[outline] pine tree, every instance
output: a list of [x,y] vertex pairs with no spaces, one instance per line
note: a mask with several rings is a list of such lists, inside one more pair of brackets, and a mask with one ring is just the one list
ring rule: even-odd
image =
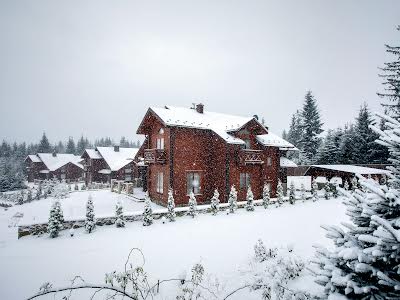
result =
[[295,186],[293,180],[290,185],[289,192],[289,200],[290,204],[295,204]]
[[76,148],[76,154],[81,155],[82,155],[85,150],[88,146],[88,140],[83,137],[83,135],[81,135],[81,136],[77,143]]
[[170,188],[168,192],[168,196],[167,209],[168,209],[167,218],[170,222],[174,222],[176,217],[175,208],[175,203],[173,195],[173,190],[171,189]]
[[281,206],[283,204],[284,200],[284,192],[281,180],[279,179],[278,178],[277,191],[277,201],[279,206]]
[[39,144],[37,153],[50,153],[52,150],[49,142],[45,133],[43,133],[42,138]]
[[197,212],[197,202],[195,196],[193,192],[191,192],[189,198],[189,203],[188,201],[189,208],[188,215],[193,217],[194,218],[196,216]]
[[234,213],[236,211],[237,207],[237,192],[234,185],[232,185],[230,190],[228,202],[229,206],[229,213]]
[[153,214],[150,198],[147,191],[145,197],[145,202],[143,214],[143,226],[150,226],[152,223],[153,225]]
[[94,207],[91,194],[89,194],[88,200],[86,206],[86,215],[85,226],[86,232],[91,233],[95,228],[96,223],[95,218]]
[[64,218],[63,212],[62,210],[61,203],[59,201],[55,201],[55,207],[56,215],[60,224],[60,228],[62,229],[63,228]]
[[59,202],[55,201],[52,205],[50,210],[50,214],[48,223],[48,227],[47,229],[50,237],[53,238],[57,237],[62,228],[62,225],[61,220],[64,219],[60,215]]
[[339,158],[338,163],[343,164],[354,164],[356,160],[355,155],[355,150],[356,152],[353,142],[355,138],[355,130],[353,125],[345,125],[341,141],[340,146]]
[[318,199],[318,186],[315,180],[313,180],[311,187],[311,193],[313,202],[317,201]]
[[263,206],[266,210],[267,209],[270,203],[270,189],[268,184],[266,182],[263,187],[263,192],[262,197],[263,195],[263,202],[262,200]]
[[324,196],[326,200],[329,200],[330,198],[330,194],[331,190],[329,182],[326,182],[324,186],[325,193]]
[[74,154],[76,153],[76,149],[74,141],[72,137],[69,137],[67,144],[66,151],[66,153],[70,154]]
[[303,163],[309,164],[315,162],[318,149],[320,144],[320,140],[319,135],[323,132],[322,127],[323,124],[320,119],[320,116],[315,99],[311,92],[312,91],[308,91],[305,97],[305,100],[301,114],[302,118],[302,134],[301,138],[300,145],[302,152],[302,157]]
[[253,203],[254,198],[251,188],[251,187],[249,184],[247,191],[246,201],[247,200],[246,206],[246,210],[249,211],[253,211],[255,210],[254,205],[254,201]]
[[117,228],[125,227],[125,219],[123,213],[123,208],[122,203],[118,201],[116,204],[116,219],[115,223]]
[[214,194],[211,200],[211,211],[213,215],[216,215],[218,213],[219,209],[219,204],[220,202],[219,197],[219,193],[217,189],[215,189]]

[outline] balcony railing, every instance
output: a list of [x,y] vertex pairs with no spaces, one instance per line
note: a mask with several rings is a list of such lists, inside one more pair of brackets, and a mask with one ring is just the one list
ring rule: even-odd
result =
[[166,162],[166,154],[165,150],[159,149],[145,149],[144,152],[144,162],[148,164],[153,163],[157,163],[162,164]]
[[263,151],[261,150],[255,150],[245,149],[241,149],[240,151],[239,149],[238,158],[239,164],[243,165],[250,164],[262,164],[263,162]]

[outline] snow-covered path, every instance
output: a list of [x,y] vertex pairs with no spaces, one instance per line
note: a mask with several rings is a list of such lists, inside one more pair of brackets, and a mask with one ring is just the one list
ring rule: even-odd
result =
[[346,219],[345,208],[340,199],[322,200],[315,202],[297,203],[293,206],[287,203],[282,207],[265,210],[261,207],[257,207],[255,212],[248,212],[242,209],[234,215],[220,214],[216,216],[208,215],[200,215],[193,219],[188,217],[177,218],[177,222],[164,224],[159,219],[151,226],[144,228],[140,222],[127,223],[127,227],[120,229],[112,226],[100,227],[91,235],[78,230],[73,238],[69,237],[67,231],[63,231],[61,238],[51,239],[46,236],[38,237],[29,236],[16,241],[16,231],[14,238],[10,238],[12,229],[6,228],[10,212],[0,211],[0,231],[2,243],[0,243],[0,299],[22,299],[38,291],[39,287],[46,281],[65,286],[76,275],[80,275],[90,282],[104,282],[104,273],[122,269],[128,253],[133,246],[142,249],[146,257],[145,269],[151,275],[153,280],[176,277],[185,270],[190,270],[194,263],[201,261],[204,265],[207,273],[213,273],[220,279],[232,282],[239,267],[245,263],[253,253],[253,246],[259,237],[268,246],[280,246],[293,245],[296,253],[308,260],[314,253],[312,244],[328,244],[329,240],[324,237],[324,230],[320,228],[320,224],[337,224]]

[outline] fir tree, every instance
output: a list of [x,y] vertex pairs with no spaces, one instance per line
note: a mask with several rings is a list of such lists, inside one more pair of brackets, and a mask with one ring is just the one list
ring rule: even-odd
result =
[[354,164],[356,160],[355,155],[355,150],[353,140],[354,142],[355,136],[355,130],[353,125],[345,125],[340,145],[340,147],[338,163],[343,164]]
[[323,124],[320,119],[320,116],[315,99],[311,92],[312,91],[308,91],[305,97],[305,100],[301,114],[302,118],[302,134],[301,138],[300,145],[302,152],[302,158],[303,162],[307,164],[315,162],[318,149],[320,144],[320,140],[319,135],[323,132],[322,127]]
[[266,182],[263,187],[263,193],[262,195],[263,199],[262,204],[263,202],[263,206],[266,210],[267,209],[270,203],[270,189],[268,184]]
[[278,178],[277,191],[277,201],[279,206],[281,206],[283,204],[284,200],[284,192],[281,180],[279,179]]
[[349,184],[348,180],[345,180],[344,185],[345,186],[343,186],[346,191],[349,190],[350,187]]
[[96,223],[95,218],[94,207],[91,194],[89,194],[88,200],[86,206],[86,215],[85,226],[86,232],[90,233],[94,230]]
[[145,198],[145,202],[143,214],[143,226],[148,226],[152,224],[153,224],[153,213],[151,205],[150,198],[148,194],[148,192],[146,192]]
[[125,219],[123,213],[123,208],[122,203],[118,201],[116,204],[116,219],[115,223],[117,228],[125,227]]
[[289,200],[290,204],[295,204],[295,186],[293,180],[290,185],[289,192]]
[[189,208],[188,215],[193,217],[194,218],[196,216],[197,212],[197,202],[195,196],[193,192],[191,192],[189,198],[189,203],[188,201]]
[[168,196],[167,209],[168,209],[167,218],[170,222],[174,222],[176,217],[175,208],[175,203],[173,195],[173,190],[171,189],[170,188],[168,192]]
[[64,218],[63,212],[62,210],[61,203],[59,201],[55,201],[55,207],[56,215],[60,224],[60,228],[62,229],[63,228]]
[[254,211],[255,207],[254,209],[254,201],[253,203],[254,198],[251,188],[250,184],[247,190],[247,194],[246,199],[247,201],[246,206],[246,210],[249,211]]
[[301,183],[301,187],[300,191],[301,195],[301,200],[304,202],[306,199],[306,193],[304,183]]
[[211,200],[211,211],[213,215],[216,215],[218,213],[219,209],[219,204],[220,202],[219,197],[219,193],[217,189],[215,189],[214,194]]
[[69,137],[67,144],[66,151],[66,153],[70,154],[74,154],[76,153],[76,149],[74,141],[72,137]]
[[324,196],[326,200],[329,200],[330,198],[330,194],[331,190],[329,182],[326,182],[324,186],[325,193]]
[[42,138],[39,144],[37,153],[50,153],[52,150],[49,142],[45,133],[43,133]]
[[47,229],[50,237],[53,238],[57,237],[62,228],[62,224],[61,222],[62,216],[60,216],[59,202],[55,201],[52,205],[50,210],[50,214],[48,223],[48,227]]
[[311,187],[311,193],[313,202],[317,201],[318,199],[318,186],[315,180],[313,180]]
[[353,177],[352,178],[351,183],[351,187],[352,191],[355,191],[358,187],[358,181],[356,176],[355,176]]
[[229,213],[234,213],[236,211],[237,207],[237,192],[234,185],[232,185],[230,190],[228,202],[229,206]]

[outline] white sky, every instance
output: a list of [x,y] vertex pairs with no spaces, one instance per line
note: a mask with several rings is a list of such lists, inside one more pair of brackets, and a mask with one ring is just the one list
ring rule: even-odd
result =
[[168,105],[190,107],[192,102],[203,102],[207,110],[243,115],[257,114],[264,117],[271,130],[279,135],[289,125],[291,114],[301,106],[305,92],[311,88],[318,101],[325,128],[333,128],[353,120],[361,103],[365,100],[373,110],[381,110],[376,93],[381,87],[377,69],[387,60],[384,43],[398,44],[400,35],[395,29],[400,22],[400,1],[192,1],[54,1],[8,1],[0,0],[0,139],[32,142],[39,140],[44,130],[52,142],[72,136],[77,138],[82,134],[92,139],[102,136],[110,136],[117,140],[123,135],[132,140],[138,139],[135,132],[148,106]]

